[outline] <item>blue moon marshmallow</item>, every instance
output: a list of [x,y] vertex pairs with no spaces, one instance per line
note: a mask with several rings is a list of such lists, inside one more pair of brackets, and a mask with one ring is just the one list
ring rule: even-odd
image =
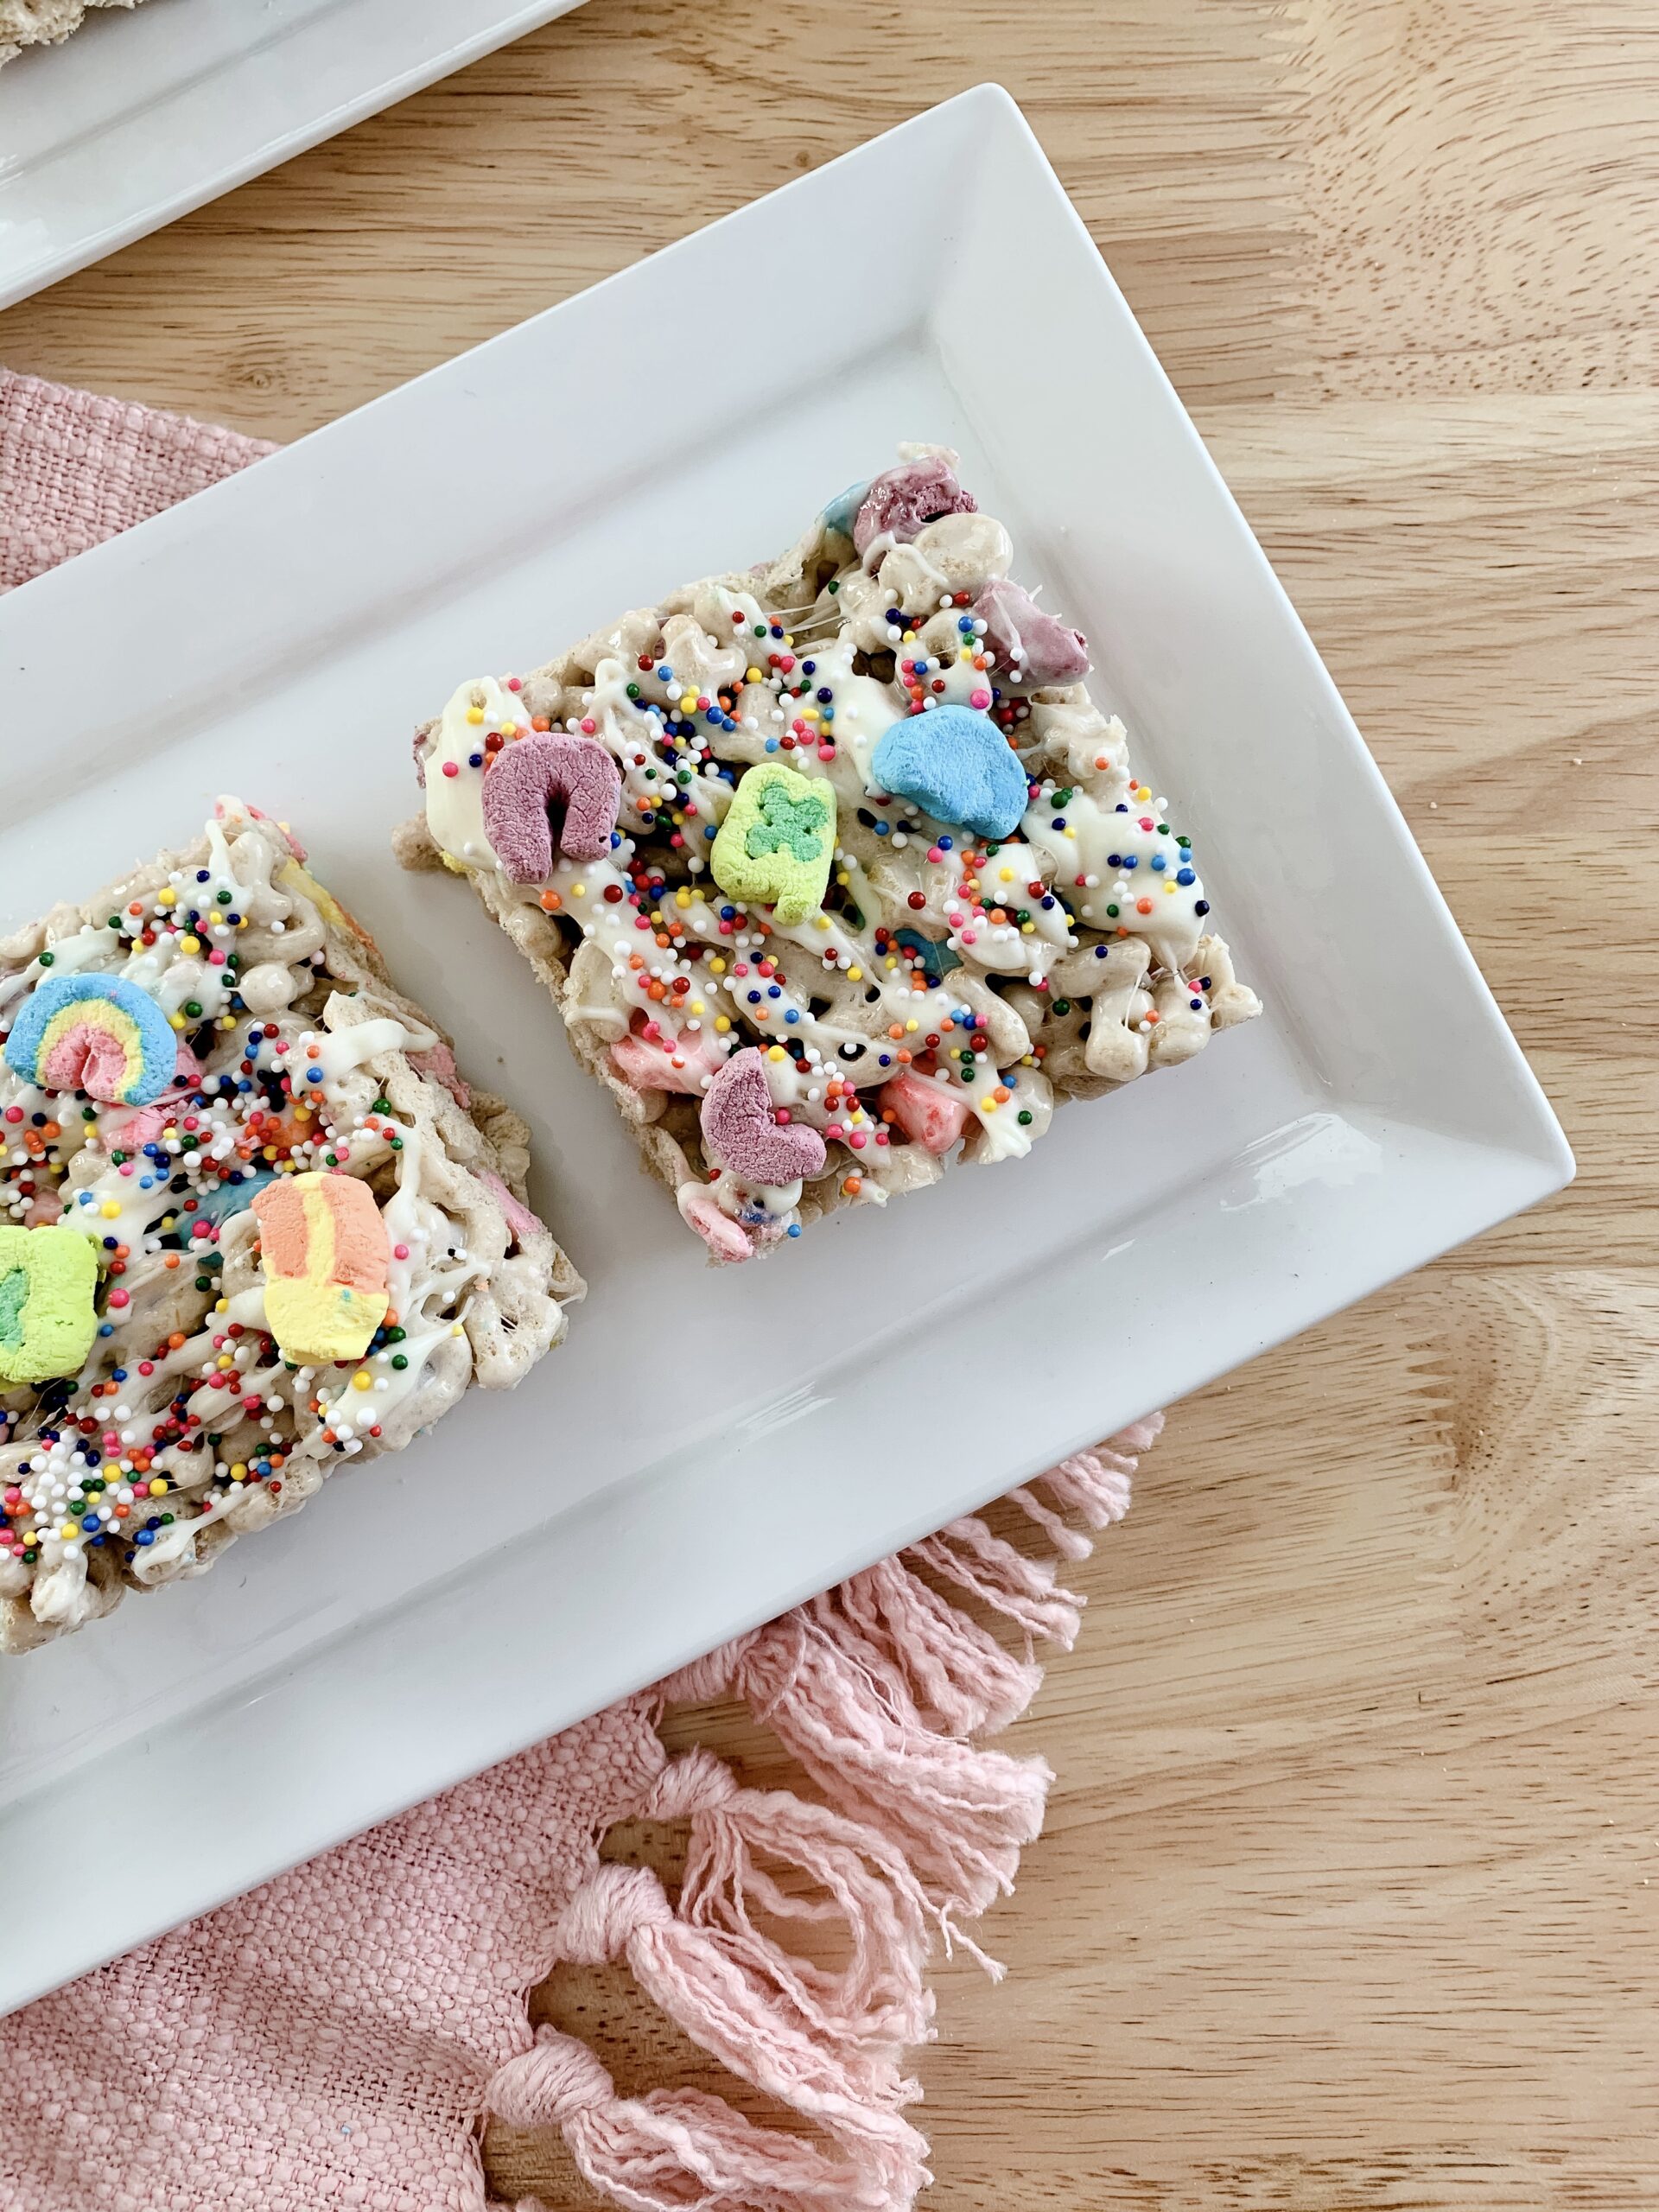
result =
[[912,800],[936,821],[964,828],[984,838],[1007,839],[1018,828],[1028,800],[1025,769],[1002,734],[983,713],[963,705],[950,704],[897,721],[880,739],[872,755],[871,772],[881,789]]

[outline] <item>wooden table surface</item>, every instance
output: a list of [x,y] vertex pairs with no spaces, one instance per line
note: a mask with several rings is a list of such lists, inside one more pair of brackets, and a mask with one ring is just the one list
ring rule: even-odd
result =
[[[832,11],[729,0],[594,0],[582,11],[0,318],[0,361],[289,438],[967,85],[995,74],[1021,100],[1331,664],[1580,1155],[1572,1191],[1183,1405],[1148,1466],[1132,1520],[1077,1577],[1094,1610],[1016,1740],[1059,1769],[1049,1830],[985,1933],[1014,1971],[1000,1990],[954,1967],[942,1975],[941,2039],[923,2063],[940,2206],[982,2212],[1060,2208],[1642,2207],[1659,2205],[1659,1834],[1654,1637],[1659,1602],[1659,1271],[1655,1263],[1659,601],[1659,0],[846,0]],[[498,2187],[588,2203],[561,2152],[503,2137],[491,2144]],[[597,1992],[547,1999],[586,2010],[622,2078],[662,2038]],[[765,1738],[723,1716],[714,1726],[754,1776],[773,1771]]]

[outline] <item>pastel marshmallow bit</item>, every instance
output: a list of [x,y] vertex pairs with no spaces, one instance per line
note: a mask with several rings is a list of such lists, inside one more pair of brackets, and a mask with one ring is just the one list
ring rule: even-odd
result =
[[275,1171],[268,1168],[245,1171],[239,1184],[226,1180],[203,1185],[198,1190],[196,1210],[188,1217],[191,1223],[201,1220],[218,1226],[251,1205],[258,1193],[277,1179]]
[[608,851],[620,804],[621,785],[619,766],[603,745],[587,736],[539,734],[519,740],[499,753],[482,784],[482,811],[486,836],[505,873],[516,883],[540,883],[550,878],[555,863],[550,807],[562,803],[564,810],[557,841],[558,849],[573,861],[594,861]]
[[175,1079],[179,1043],[167,1015],[149,992],[125,978],[95,973],[48,976],[35,987],[14,1023],[4,1046],[6,1062],[19,1077],[52,1092],[83,1091],[99,1102],[137,1107],[157,1099]]
[[474,1170],[479,1179],[489,1191],[501,1209],[514,1242],[522,1247],[531,1237],[545,1233],[544,1225],[534,1213],[517,1198],[504,1180],[491,1169]]
[[1085,637],[1039,607],[1029,593],[1005,578],[994,578],[984,585],[968,613],[986,623],[983,643],[994,655],[1000,681],[1034,688],[1075,683],[1088,674],[1090,665]]
[[899,1129],[936,1158],[946,1154],[961,1136],[969,1113],[969,1102],[956,1090],[905,1071],[883,1084],[880,1095],[884,1109],[890,1109]]
[[331,892],[314,876],[304,864],[303,848],[296,848],[295,855],[284,861],[274,880],[312,900],[326,922],[365,944],[372,946],[372,939],[352,914],[340,906]]
[[690,1182],[679,1189],[677,1204],[683,1218],[700,1236],[715,1259],[724,1264],[742,1263],[753,1256],[759,1242],[741,1225],[724,1212],[712,1195]]
[[380,1213],[368,1185],[344,1174],[308,1172],[268,1184],[252,1198],[251,1207],[259,1224],[266,1323],[285,1359],[298,1364],[318,1365],[361,1357],[389,1310],[388,1280],[389,1242]]
[[825,779],[807,777],[780,763],[766,762],[750,766],[741,779],[712,848],[709,864],[716,883],[733,898],[774,905],[780,921],[791,925],[805,919],[822,906],[833,856],[836,813],[835,792]]
[[712,1160],[748,1184],[782,1186],[820,1173],[825,1165],[825,1143],[817,1131],[804,1124],[779,1123],[760,1050],[750,1046],[734,1054],[715,1078],[702,1101],[699,1116],[705,1149]]
[[856,516],[870,488],[868,480],[861,480],[852,485],[828,504],[823,512],[822,520],[827,531],[849,538],[852,537]]
[[658,1043],[632,1033],[613,1040],[609,1047],[613,1064],[636,1090],[701,1095],[706,1079],[715,1075],[724,1063],[725,1053],[711,1031]]
[[411,1051],[406,1054],[410,1065],[422,1074],[430,1077],[443,1087],[464,1112],[470,1109],[471,1099],[470,1087],[460,1072],[452,1048],[440,1038],[433,1046],[418,1052]]
[[897,721],[879,741],[871,757],[871,773],[880,790],[909,798],[938,822],[964,828],[984,838],[1007,839],[1018,827],[1027,804],[1027,779],[1020,760],[999,729],[982,713],[966,706],[949,704]]
[[931,982],[937,984],[943,976],[963,964],[959,956],[946,941],[931,939],[920,931],[909,927],[900,927],[892,933],[897,944],[919,958]]
[[31,1383],[79,1373],[91,1349],[97,1332],[98,1261],[93,1243],[78,1229],[53,1226],[29,1227],[0,1225],[0,1384]]
[[877,536],[907,543],[928,524],[950,514],[976,512],[975,499],[961,486],[950,463],[940,455],[928,455],[900,464],[872,480],[855,517],[852,533],[855,548],[861,557]]

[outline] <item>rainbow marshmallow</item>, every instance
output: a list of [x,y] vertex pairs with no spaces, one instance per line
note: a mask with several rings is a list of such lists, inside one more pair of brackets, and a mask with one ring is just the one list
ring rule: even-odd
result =
[[177,1063],[178,1040],[164,1011],[150,995],[128,979],[101,974],[52,976],[36,985],[20,1013],[3,1046],[6,1061],[19,1077],[53,1092],[83,1090],[99,1102],[140,1107],[158,1098],[172,1081]]
[[251,1206],[259,1224],[266,1322],[285,1358],[299,1365],[320,1365],[361,1357],[390,1309],[387,1284],[390,1249],[385,1225],[369,1186],[345,1174],[308,1171],[270,1183],[255,1194]]

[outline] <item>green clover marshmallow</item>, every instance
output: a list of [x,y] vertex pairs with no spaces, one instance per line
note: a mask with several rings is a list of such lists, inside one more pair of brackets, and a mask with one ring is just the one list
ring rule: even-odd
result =
[[79,1230],[52,1225],[32,1228],[0,1224],[0,1387],[77,1374],[92,1347],[98,1325],[95,1301],[99,1271],[93,1244]]
[[785,925],[801,923],[823,904],[835,844],[836,798],[828,780],[804,776],[781,763],[766,762],[751,766],[741,779],[712,849],[710,865],[715,883],[733,899],[772,904]]

